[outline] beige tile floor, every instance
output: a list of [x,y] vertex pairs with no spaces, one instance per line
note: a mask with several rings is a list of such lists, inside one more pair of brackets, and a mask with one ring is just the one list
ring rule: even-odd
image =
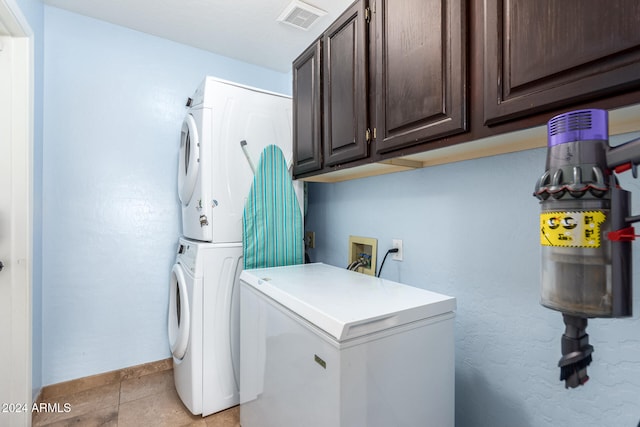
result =
[[[137,427],[154,426],[180,427],[185,426],[220,427],[239,427],[239,406],[205,417],[192,415],[181,402],[175,390],[173,379],[173,371],[169,369],[140,376],[129,378],[75,392],[71,391],[63,395],[47,397],[44,402],[53,404],[58,403],[59,411],[45,412],[35,412],[33,418],[33,426],[44,427],[80,426],[85,427],[95,426],[124,427],[133,426]],[[65,404],[70,407],[70,411],[64,412]]]

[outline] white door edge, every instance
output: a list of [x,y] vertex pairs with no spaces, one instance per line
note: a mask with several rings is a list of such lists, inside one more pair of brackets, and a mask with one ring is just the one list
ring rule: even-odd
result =
[[0,274],[6,274],[10,287],[11,302],[9,315],[10,325],[0,325],[9,327],[10,342],[5,351],[9,351],[9,364],[0,368],[9,370],[10,385],[0,385],[0,387],[9,387],[8,394],[3,391],[2,396],[8,395],[11,403],[22,404],[29,410],[0,414],[2,425],[19,426],[31,426],[32,384],[32,282],[32,209],[31,202],[33,198],[32,178],[33,174],[33,112],[34,50],[33,33],[21,11],[14,0],[0,0],[0,20],[4,32],[9,34],[4,43],[4,51],[11,49],[11,58],[9,62],[11,83],[10,100],[5,98],[10,110],[9,127],[11,134],[9,141],[9,149],[11,153],[11,195],[9,213],[11,232],[9,237],[10,255],[9,259],[3,260],[6,268]]
[[0,0],[0,19],[11,36],[16,37],[24,37],[31,38],[33,37],[33,33],[26,19],[18,6],[14,0]]

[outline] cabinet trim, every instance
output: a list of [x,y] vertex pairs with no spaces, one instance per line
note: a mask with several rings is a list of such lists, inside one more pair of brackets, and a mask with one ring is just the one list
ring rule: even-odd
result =
[[[368,145],[365,139],[367,124],[367,60],[368,56],[367,25],[364,20],[365,1],[361,0],[355,3],[335,22],[327,29],[323,36],[323,80],[324,104],[323,109],[324,133],[323,137],[324,153],[324,162],[326,166],[332,166],[363,158],[368,155]],[[334,38],[353,36],[351,57],[340,57],[336,56],[334,65],[333,57],[334,49]],[[348,139],[338,140],[334,133],[337,128],[334,124],[334,115],[338,115],[341,110],[351,117],[335,117],[337,122],[343,124],[342,129],[352,125]],[[351,74],[346,81],[334,80],[334,72],[339,70],[344,72],[349,60],[353,60]],[[333,92],[341,96],[352,89],[350,104],[333,100]],[[352,31],[352,33],[343,33],[343,31]]]
[[[512,13],[518,9],[516,0],[485,0],[484,21],[484,125],[490,125],[584,102],[617,94],[640,86],[640,46],[636,46],[625,51],[585,59],[583,64],[567,64],[567,68],[558,67],[556,71],[551,70],[538,76],[530,72],[526,73],[521,66],[517,69],[510,56],[514,51],[519,52],[526,46],[516,46],[510,31],[510,26],[514,26]],[[575,22],[565,28],[590,28],[586,21],[581,27]],[[546,39],[542,37],[530,43],[538,50],[545,48],[535,41]],[[638,6],[635,11],[627,11],[631,17],[640,13]],[[601,3],[607,7],[615,9],[617,5]],[[569,5],[573,2],[561,2],[557,5]],[[542,27],[541,32],[550,31]],[[541,0],[540,5],[548,3]],[[539,5],[531,1],[530,5]],[[562,41],[562,35],[556,36]],[[519,74],[516,70],[520,70],[524,74]],[[614,86],[610,82],[617,82]]]
[[[389,104],[390,76],[389,67],[394,65],[390,59],[389,33],[393,30],[388,26],[389,7],[410,7],[390,0],[380,0],[375,14],[376,30],[375,45],[376,67],[376,89],[375,116],[378,138],[376,142],[376,152],[384,153],[466,131],[468,127],[467,114],[467,79],[467,15],[466,2],[462,0],[431,0],[432,7],[438,7],[441,12],[441,34],[440,57],[432,60],[441,63],[442,85],[440,94],[436,93],[425,94],[425,96],[439,96],[439,111],[433,110],[430,115],[416,118],[412,121],[393,125],[389,119],[389,115],[392,108]],[[397,23],[393,29],[395,39],[410,37],[397,33],[405,30],[403,23]],[[419,45],[427,45],[419,39],[419,35],[413,34],[413,42]],[[407,97],[415,97],[415,88],[406,88]],[[412,71],[416,68],[421,72],[429,67],[418,67],[413,66]],[[423,81],[429,81],[431,76],[423,75]],[[396,91],[399,83],[395,81]],[[422,31],[430,31],[423,27]],[[395,46],[396,53],[399,48]]]
[[[322,153],[321,149],[322,133],[322,82],[321,78],[322,62],[322,40],[318,39],[315,43],[305,50],[293,63],[293,138],[294,160],[293,174],[297,175],[318,170],[322,167]],[[299,140],[298,133],[300,126],[299,108],[304,107],[297,102],[300,98],[299,89],[299,70],[311,60],[310,80],[311,78],[310,98],[303,106],[310,107],[311,133],[304,141]],[[310,157],[300,159],[300,146],[311,146]]]

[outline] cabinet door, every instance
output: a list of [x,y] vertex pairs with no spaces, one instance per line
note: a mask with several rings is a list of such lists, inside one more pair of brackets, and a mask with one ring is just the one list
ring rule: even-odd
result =
[[323,37],[323,51],[324,131],[323,140],[325,165],[331,166],[366,157],[368,153],[368,144],[366,140],[367,118],[367,50],[365,10],[365,2],[362,0],[355,3],[328,28]]
[[640,2],[636,0],[485,0],[485,56],[484,61],[485,123],[490,124],[539,112],[545,110],[610,95],[640,86]]
[[293,148],[294,162],[293,171],[295,176],[320,169],[322,165],[321,149],[322,137],[322,125],[321,121],[322,107],[321,72],[322,40],[318,40],[301,54],[293,63]]
[[466,106],[467,81],[466,64],[466,12],[463,0],[377,0],[374,14],[376,37],[375,41],[376,63],[376,151],[384,152],[464,131],[467,127]]

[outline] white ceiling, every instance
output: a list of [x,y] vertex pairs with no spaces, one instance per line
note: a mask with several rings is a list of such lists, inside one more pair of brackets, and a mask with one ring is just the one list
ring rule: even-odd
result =
[[43,0],[46,4],[160,37],[282,72],[290,72],[292,61],[348,7],[352,0],[309,0],[305,2],[325,11],[327,15],[319,18],[307,32],[279,22],[278,18],[292,0]]

